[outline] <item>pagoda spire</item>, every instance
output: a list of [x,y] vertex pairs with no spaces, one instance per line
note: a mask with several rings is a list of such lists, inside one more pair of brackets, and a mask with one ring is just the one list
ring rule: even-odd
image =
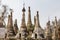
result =
[[32,26],[31,18],[31,14],[30,5],[28,8],[28,19],[27,26],[27,30],[31,30],[30,29]]
[[18,30],[17,19],[15,19],[14,27],[14,31],[16,35],[18,32]]
[[31,25],[32,24],[31,19],[31,11],[29,6],[28,13],[28,23],[26,23]]
[[11,10],[11,15],[8,16],[8,20],[7,29],[7,36],[11,36],[15,35],[13,27],[13,23],[12,16],[12,12]]
[[46,35],[46,39],[48,40],[52,40],[52,32],[50,22],[49,18],[47,24]]
[[12,15],[13,11],[14,10],[10,9],[11,13],[11,24],[13,27],[13,21],[12,17],[14,17]]
[[36,18],[37,16],[36,23],[37,27],[40,27],[39,18],[39,12],[37,10],[37,13]]
[[22,21],[21,26],[22,28],[26,27],[25,18],[25,10],[26,12],[25,7],[24,5],[26,4],[23,4],[23,6],[22,13],[23,11],[22,17]]
[[55,15],[55,26],[57,26],[57,17]]
[[36,21],[36,22],[34,30],[32,34],[32,38],[35,39],[35,38],[39,39],[40,37],[44,38],[43,31],[39,24],[39,15],[37,10]]
[[58,36],[58,30],[57,21],[57,17],[55,16],[54,28],[53,37],[52,35],[53,40],[57,40]]
[[21,35],[21,40],[25,40],[27,34],[27,30],[25,20],[25,10],[26,12],[25,7],[23,3],[23,6],[22,13],[23,11],[22,16],[22,21],[20,29],[20,35],[21,33],[20,37]]
[[34,27],[36,24],[36,16],[34,16]]

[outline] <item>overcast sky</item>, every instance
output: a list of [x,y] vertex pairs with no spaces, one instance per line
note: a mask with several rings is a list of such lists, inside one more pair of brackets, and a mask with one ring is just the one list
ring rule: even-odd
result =
[[46,27],[46,23],[48,20],[48,16],[50,20],[54,20],[54,18],[56,15],[59,20],[60,16],[60,0],[2,0],[2,3],[1,4],[9,5],[7,6],[11,8],[14,10],[13,15],[13,20],[17,19],[18,21],[18,26],[20,27],[22,17],[22,13],[23,3],[25,3],[26,13],[25,12],[26,16],[26,22],[27,20],[28,15],[27,17],[28,11],[28,7],[30,6],[31,7],[31,11],[32,23],[34,23],[34,18],[33,20],[34,16],[35,14],[36,16],[36,11],[39,11],[39,18],[40,16],[39,20],[40,18],[40,23],[41,27],[44,27],[42,28]]

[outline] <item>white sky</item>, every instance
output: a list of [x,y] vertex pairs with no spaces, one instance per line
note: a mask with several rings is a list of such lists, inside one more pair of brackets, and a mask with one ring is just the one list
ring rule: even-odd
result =
[[31,11],[32,23],[35,21],[33,21],[34,19],[34,15],[36,15],[36,11],[38,10],[39,11],[40,19],[40,24],[42,28],[43,26],[43,29],[46,25],[47,20],[48,22],[48,17],[50,17],[50,20],[53,20],[56,15],[59,20],[60,16],[60,0],[2,0],[2,3],[0,4],[4,4],[7,5],[14,10],[13,16],[13,20],[17,19],[18,21],[18,25],[20,29],[21,20],[22,16],[22,10],[24,1],[25,2],[26,14],[25,12],[26,16],[26,23],[27,21],[28,8],[30,6],[31,7]]

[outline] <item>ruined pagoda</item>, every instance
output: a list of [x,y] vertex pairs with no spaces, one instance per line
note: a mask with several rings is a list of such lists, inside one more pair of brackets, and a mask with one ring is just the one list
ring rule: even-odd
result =
[[35,18],[36,20],[36,22],[34,30],[32,34],[32,39],[37,39],[44,38],[43,33],[43,31],[39,23],[39,15],[37,10],[37,14]]
[[10,9],[11,13],[11,15],[8,16],[8,20],[7,29],[7,37],[11,37],[15,35],[13,28],[13,23],[12,16],[12,9]]
[[31,35],[33,30],[31,18],[31,14],[30,5],[28,8],[28,16],[27,27],[28,34]]
[[52,38],[53,40],[57,40],[58,38],[58,32],[57,28],[58,30],[57,22],[57,18],[55,16],[54,27],[54,31],[52,35],[53,35]]
[[46,35],[46,39],[48,40],[52,40],[52,32],[50,22],[50,21],[49,19],[46,25],[47,25],[47,26],[45,34]]
[[22,13],[23,11],[22,16],[22,20],[20,30],[20,34],[19,34],[21,38],[21,40],[25,40],[27,35],[27,29],[25,21],[25,10],[26,12],[25,7],[23,4],[23,6]]

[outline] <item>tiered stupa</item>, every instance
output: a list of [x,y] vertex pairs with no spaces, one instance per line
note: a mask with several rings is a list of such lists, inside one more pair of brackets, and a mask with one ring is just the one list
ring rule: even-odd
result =
[[42,29],[39,23],[39,15],[37,10],[36,21],[36,22],[34,30],[32,34],[32,39],[36,39],[35,38],[37,39],[44,38]]

